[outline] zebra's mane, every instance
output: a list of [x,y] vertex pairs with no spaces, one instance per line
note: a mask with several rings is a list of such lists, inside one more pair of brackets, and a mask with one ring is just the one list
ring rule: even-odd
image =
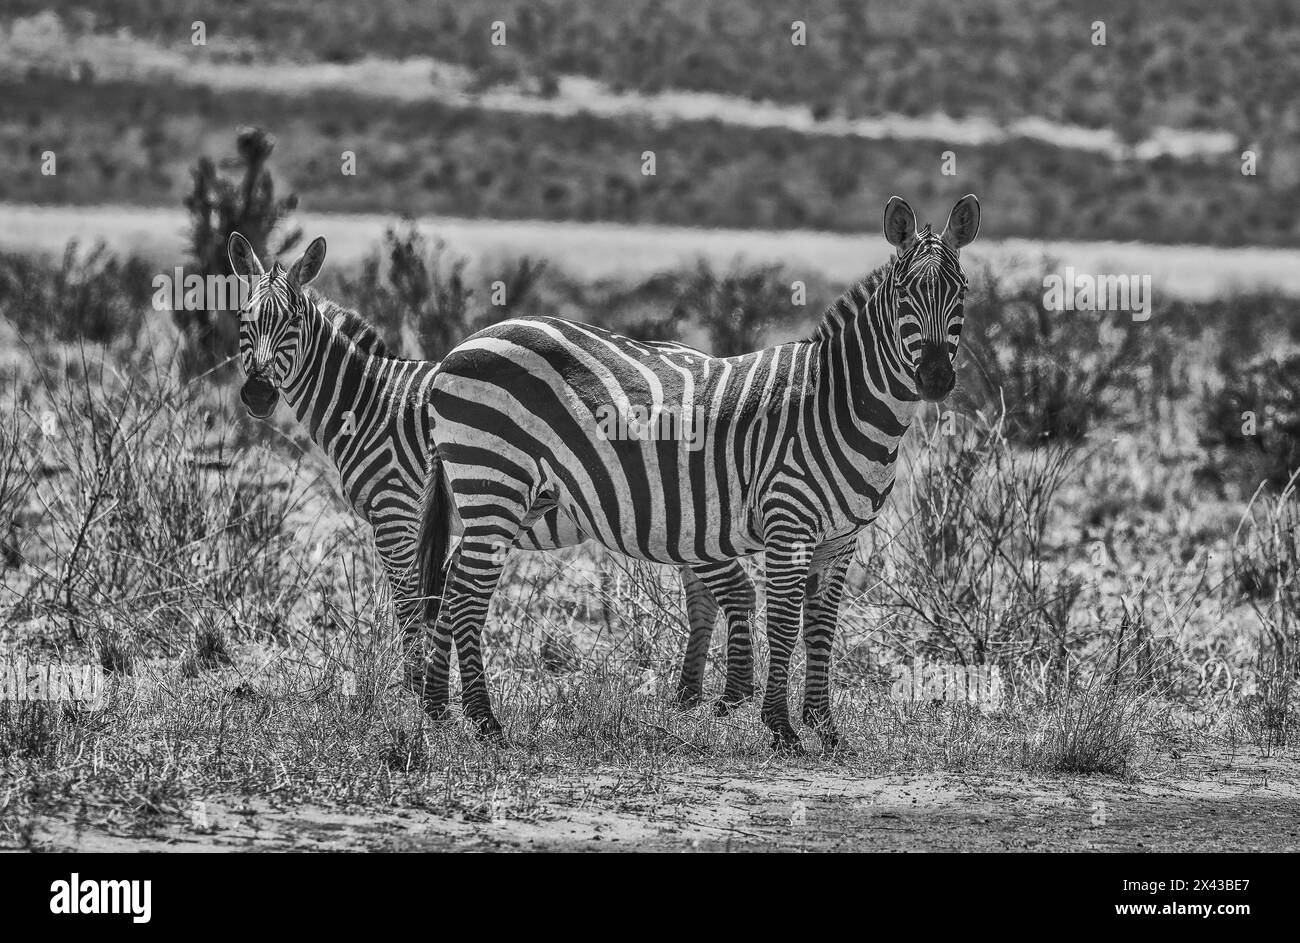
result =
[[826,339],[840,333],[847,321],[855,317],[864,310],[871,297],[892,272],[896,259],[894,255],[889,260],[874,270],[859,282],[848,289],[826,308],[815,331],[808,339],[813,341]]
[[356,311],[344,307],[309,288],[311,298],[324,318],[340,333],[349,339],[361,353],[390,359],[392,355],[375,327]]

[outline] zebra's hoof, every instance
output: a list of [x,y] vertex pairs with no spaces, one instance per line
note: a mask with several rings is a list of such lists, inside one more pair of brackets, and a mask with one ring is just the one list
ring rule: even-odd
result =
[[480,741],[502,745],[507,743],[503,728],[493,714],[488,715],[470,718],[476,738]]
[[817,732],[821,741],[821,751],[823,755],[834,757],[848,757],[855,755],[855,750],[845,742],[842,739],[834,728],[818,730]]
[[772,727],[773,735],[771,749],[778,753],[787,754],[802,753],[802,748],[800,738],[798,734],[790,724],[786,723]]
[[719,700],[714,705],[714,715],[718,717],[724,717],[743,707],[752,700],[755,692],[751,691],[747,693],[731,694],[725,692]]
[[455,721],[455,716],[450,706],[446,704],[437,705],[433,704],[425,704],[423,707],[431,723],[435,725],[444,725],[449,724]]
[[696,707],[702,702],[702,694],[699,689],[687,688],[679,688],[676,693],[675,698],[676,703],[679,708],[684,710]]
[[804,724],[812,730],[819,738],[821,742],[821,751],[823,755],[849,755],[852,751],[843,742],[840,737],[837,728],[832,720],[828,708],[820,709],[806,709],[802,717]]
[[802,745],[797,737],[791,741],[784,734],[774,734],[770,748],[775,753],[783,755],[793,755],[803,753]]

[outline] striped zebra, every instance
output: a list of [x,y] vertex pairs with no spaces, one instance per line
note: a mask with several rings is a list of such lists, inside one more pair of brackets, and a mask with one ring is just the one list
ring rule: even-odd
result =
[[[779,749],[799,744],[788,708],[787,677],[802,614],[807,670],[802,717],[831,751],[839,745],[829,703],[829,669],[833,633],[847,570],[859,533],[876,518],[893,486],[898,449],[919,401],[940,402],[951,391],[967,286],[958,253],[977,236],[979,201],[970,194],[955,204],[942,235],[918,226],[909,204],[894,196],[885,207],[884,234],[897,251],[886,265],[830,306],[812,338],[736,357],[714,358],[693,350],[661,350],[586,324],[554,318],[518,318],[489,327],[456,346],[443,360],[433,384],[434,440],[444,477],[426,490],[421,549],[421,585],[439,636],[452,635],[460,660],[465,712],[485,735],[500,735],[482,668],[481,632],[505,557],[497,551],[540,516],[559,507],[584,535],[634,558],[679,565],[713,565],[762,551],[765,563],[769,667],[761,714]],[[676,435],[644,435],[645,415],[677,416]],[[636,434],[622,435],[609,423],[611,413],[636,412]],[[447,522],[457,513],[465,526],[460,546],[450,553]]]
[[[245,309],[240,313],[239,354],[246,378],[239,395],[251,416],[269,418],[281,395],[339,473],[344,495],[355,512],[371,526],[379,560],[393,591],[395,617],[408,633],[408,685],[422,696],[426,710],[437,716],[447,715],[449,637],[426,656],[413,650],[422,618],[415,564],[422,489],[431,470],[431,418],[427,405],[437,363],[392,357],[374,328],[354,312],[342,308],[307,287],[323,265],[326,241],[318,237],[288,271],[277,263],[267,273],[246,238],[235,232],[227,244],[232,270],[253,286]],[[681,569],[690,628],[676,699],[686,707],[701,701],[705,659],[720,606],[728,622],[726,685],[714,710],[723,714],[753,696],[751,624],[755,604],[753,584],[736,560]],[[574,545],[586,539],[558,507],[518,533],[514,545],[531,550],[550,550]],[[662,343],[658,348],[676,353],[692,348]]]

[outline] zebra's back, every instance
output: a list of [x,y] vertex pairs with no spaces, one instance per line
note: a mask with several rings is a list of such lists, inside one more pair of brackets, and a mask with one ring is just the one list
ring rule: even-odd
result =
[[558,502],[579,529],[605,545],[635,557],[669,563],[730,559],[762,548],[761,520],[754,499],[781,461],[781,445],[798,419],[812,345],[794,343],[734,358],[714,358],[689,348],[644,344],[592,326],[551,318],[522,318],[503,322],[469,338],[441,363],[433,399],[443,460],[460,471],[457,477],[535,484],[538,500]]

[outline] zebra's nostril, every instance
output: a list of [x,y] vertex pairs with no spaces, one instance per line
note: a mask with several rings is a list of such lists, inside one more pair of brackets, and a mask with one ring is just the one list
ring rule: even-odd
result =
[[925,344],[916,371],[917,390],[924,399],[931,401],[943,400],[955,385],[955,373],[951,363],[940,348],[932,344]]
[[274,386],[260,377],[255,376],[249,378],[242,386],[240,392],[240,399],[249,410],[251,414],[259,418],[265,418],[270,415],[278,400],[278,392]]
[[926,345],[922,351],[917,369],[918,375],[939,379],[953,372],[952,365],[942,351],[931,345]]

